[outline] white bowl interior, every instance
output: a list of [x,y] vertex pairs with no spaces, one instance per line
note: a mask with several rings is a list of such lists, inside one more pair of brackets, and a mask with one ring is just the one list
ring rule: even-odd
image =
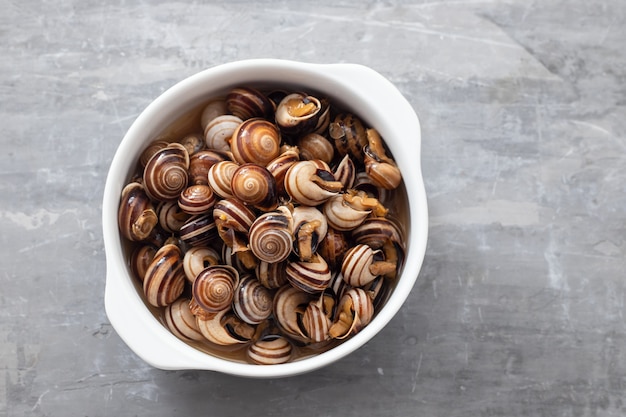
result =
[[[325,65],[266,59],[240,61],[212,68],[185,79],[168,90],[152,102],[135,121],[123,139],[113,159],[107,179],[103,201],[103,230],[107,261],[107,275],[105,297],[105,307],[112,325],[128,346],[148,363],[160,369],[204,369],[251,377],[278,377],[298,374],[322,367],[343,357],[361,346],[373,337],[393,318],[408,296],[419,274],[426,247],[428,220],[426,199],[420,164],[420,127],[418,118],[411,106],[391,83],[378,73],[364,66],[348,64]],[[408,196],[408,225],[405,231],[407,256],[395,288],[385,305],[361,332],[330,350],[311,357],[280,365],[264,366],[233,362],[206,354],[180,340],[170,333],[147,308],[138,292],[125,259],[122,240],[117,228],[117,212],[121,190],[130,179],[139,156],[145,147],[174,122],[213,98],[224,95],[231,87],[249,85],[261,88],[269,86],[320,92],[342,107],[351,109],[370,126],[378,130],[392,153],[402,173]]]

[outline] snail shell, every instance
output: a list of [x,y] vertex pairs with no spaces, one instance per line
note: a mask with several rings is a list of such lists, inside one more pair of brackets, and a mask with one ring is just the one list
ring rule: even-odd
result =
[[247,163],[238,167],[233,174],[231,185],[232,192],[235,197],[243,202],[256,207],[263,211],[269,211],[275,209],[278,205],[277,201],[276,182],[274,177],[265,167],[251,163]]
[[142,167],[146,167],[145,166],[149,160],[155,153],[169,145],[169,142],[163,139],[159,139],[150,143],[143,151],[140,156],[140,163]]
[[136,248],[131,255],[130,262],[130,266],[134,276],[140,281],[143,281],[147,270],[155,255],[157,250],[154,246],[148,244]]
[[286,269],[287,278],[291,285],[308,293],[317,293],[322,291],[329,285],[331,278],[331,273],[327,263],[323,258],[316,254],[314,254],[309,262],[301,261],[289,262]]
[[341,272],[345,281],[350,285],[354,287],[359,287],[367,284],[374,280],[377,276],[371,272],[370,268],[375,261],[374,258],[375,253],[369,246],[362,244],[358,244],[347,251],[344,257],[341,269]]
[[352,334],[355,334],[368,324],[370,323],[374,313],[374,307],[371,298],[367,292],[360,288],[350,288],[344,295],[339,303],[337,316],[329,331],[330,336],[336,339],[343,339]]
[[181,210],[177,201],[169,201],[165,202],[161,202],[157,207],[157,213],[159,221],[159,225],[167,232],[172,233],[177,233],[185,223],[191,216],[191,215]]
[[228,246],[233,247],[232,241],[233,237],[230,233],[229,230],[247,235],[252,224],[256,219],[255,213],[242,202],[235,198],[229,198],[217,202],[214,207],[213,213],[213,217],[217,226],[220,236]]
[[327,218],[315,207],[303,206],[299,206],[293,209],[293,234],[295,239],[293,243],[293,250],[300,259],[304,261],[309,261],[313,255],[317,250],[319,243],[323,241],[326,235],[328,228]]
[[280,206],[278,211],[263,214],[257,218],[251,226],[249,233],[249,244],[250,248],[256,257],[261,261],[274,263],[281,262],[287,259],[291,252],[293,240],[293,219],[290,211],[286,207]]
[[364,153],[365,171],[375,185],[390,190],[397,188],[402,180],[401,172],[394,161],[386,155],[382,139],[375,129],[367,129],[367,136],[368,144],[364,148]]
[[391,287],[389,284],[389,280],[382,276],[378,276],[375,280],[368,284],[362,287],[368,294],[372,300],[374,309],[374,311],[379,311],[382,306],[386,301],[389,297],[391,292]]
[[341,156],[348,154],[352,156],[357,161],[362,163],[364,158],[362,148],[368,144],[366,129],[360,119],[353,114],[345,113],[341,113],[336,116],[329,126],[329,135],[334,140],[336,149]]
[[193,282],[192,289],[192,298],[202,310],[211,313],[215,313],[229,308],[233,300],[235,289],[239,282],[239,275],[236,269],[232,267],[224,265],[210,265],[198,274]]
[[300,151],[301,158],[304,160],[321,160],[330,165],[334,155],[334,148],[332,143],[322,135],[315,133],[309,133],[300,138],[297,143],[298,148]]
[[181,139],[180,143],[185,147],[190,157],[199,151],[203,149],[205,144],[204,137],[198,133],[190,133]]
[[210,150],[202,150],[190,156],[190,163],[189,170],[190,182],[193,184],[208,184],[208,173],[211,167],[217,163],[228,159],[225,153]]
[[182,297],[165,308],[164,316],[167,327],[174,335],[185,341],[202,341],[204,338],[198,327],[196,319],[190,310],[189,305],[189,299]]
[[247,275],[241,279],[239,284],[234,294],[233,303],[233,310],[238,317],[245,322],[251,324],[259,324],[266,320],[271,315],[273,307],[273,300],[272,293],[265,287],[252,275]]
[[349,155],[345,155],[333,172],[334,177],[344,185],[343,189],[346,190],[352,188],[355,182],[357,175],[357,171],[354,163]]
[[234,197],[231,186],[233,176],[239,165],[232,161],[221,161],[211,167],[208,172],[208,183],[216,194],[222,198],[226,199]]
[[143,177],[145,189],[149,197],[154,200],[163,201],[173,200],[177,199],[181,192],[187,187],[188,181],[189,156],[185,147],[178,143],[171,143],[166,147],[156,152],[148,162],[145,167]]
[[362,223],[371,212],[371,210],[360,210],[347,203],[345,198],[347,194],[343,194],[334,196],[327,200],[323,207],[323,212],[327,219],[329,225],[339,231],[348,231],[354,229]]
[[224,151],[230,151],[230,146],[229,142],[234,132],[243,121],[243,120],[236,116],[232,115],[221,115],[208,122],[204,131],[206,148]]
[[243,120],[260,117],[268,119],[272,118],[274,111],[274,104],[261,92],[256,89],[248,87],[238,87],[233,89],[226,95],[226,104],[229,112]]
[[329,226],[326,236],[319,245],[317,250],[319,255],[323,257],[331,267],[334,269],[341,265],[345,253],[348,249],[348,240],[345,233],[339,231]]
[[329,339],[329,329],[331,325],[331,321],[327,316],[322,307],[318,303],[311,302],[306,308],[302,317],[302,326],[305,333],[310,340],[314,342],[321,342]]
[[274,317],[278,326],[284,333],[297,340],[306,340],[306,336],[300,327],[300,321],[301,311],[303,311],[312,299],[311,295],[296,288],[289,285],[280,288],[276,293],[274,297],[273,310]]
[[292,352],[293,350],[292,345],[286,337],[279,335],[268,335],[251,344],[248,348],[247,353],[248,357],[255,363],[263,365],[274,365],[288,362],[291,358]]
[[185,282],[185,275],[182,266],[182,253],[179,247],[175,244],[167,243],[158,250],[146,271],[143,283],[143,288],[146,299],[149,304],[156,307],[162,307],[172,303],[183,293]]
[[187,280],[192,284],[200,272],[201,272],[209,266],[220,264],[220,256],[213,248],[207,247],[192,247],[185,252],[183,260],[183,267]]
[[212,190],[208,185],[202,184],[194,184],[183,190],[178,199],[178,205],[183,211],[191,215],[197,214],[201,214],[209,212],[216,202],[216,198]]
[[340,182],[336,181],[327,164],[322,161],[316,160],[296,162],[290,167],[285,176],[285,190],[294,201],[300,204],[311,206],[316,206],[323,203],[332,196],[340,192],[343,186]]
[[286,272],[287,262],[268,262],[260,261],[255,269],[255,274],[260,283],[268,289],[276,289],[281,287],[288,282]]
[[201,125],[204,133],[206,131],[206,127],[208,123],[217,117],[228,113],[228,109],[224,98],[217,98],[207,103],[203,110],[201,114]]
[[281,147],[281,154],[269,163],[266,167],[272,174],[276,181],[277,193],[281,195],[283,194],[285,189],[284,180],[287,171],[294,163],[300,160],[299,151],[298,147],[286,146]]
[[281,131],[288,136],[300,135],[315,131],[321,128],[324,124],[329,116],[329,106],[327,100],[322,100],[304,93],[290,93],[281,100],[276,109],[275,120]]
[[240,124],[234,132],[231,138],[230,145],[234,160],[240,164],[249,163],[255,163],[262,166],[265,166],[280,154],[281,139],[279,129],[272,123],[263,119],[256,118],[247,120]]
[[242,321],[233,314],[229,309],[225,309],[209,316],[196,316],[196,320],[199,330],[206,339],[215,344],[223,346],[247,343],[253,336],[255,332],[254,327]]
[[208,214],[201,214],[190,217],[180,229],[180,239],[190,246],[206,246],[218,237],[216,225],[211,214],[207,213]]
[[132,241],[139,241],[147,239],[150,235],[158,222],[158,218],[153,206],[142,184],[138,182],[131,182],[122,189],[120,205],[118,212],[118,223],[120,231],[124,237]]
[[363,223],[352,231],[351,235],[355,242],[359,244],[365,244],[374,249],[379,249],[383,247],[385,243],[390,242],[401,245],[403,241],[402,235],[396,224],[388,218],[382,217],[371,217],[366,219]]

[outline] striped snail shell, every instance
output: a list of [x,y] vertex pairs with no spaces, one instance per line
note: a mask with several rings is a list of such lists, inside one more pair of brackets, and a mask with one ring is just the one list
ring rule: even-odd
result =
[[223,151],[230,151],[230,146],[229,142],[234,132],[243,121],[243,120],[236,116],[232,115],[221,115],[208,122],[204,130],[205,141],[207,149],[211,149]]
[[331,321],[324,311],[322,306],[312,301],[306,308],[302,317],[302,326],[305,333],[312,342],[321,342],[329,339],[329,329],[331,325]]
[[347,194],[341,194],[332,197],[324,203],[323,212],[327,219],[329,225],[339,231],[348,231],[353,229],[360,225],[366,218],[370,214],[371,210],[362,210],[354,207],[347,202],[345,198]]
[[202,150],[190,156],[190,164],[188,170],[191,184],[208,184],[208,173],[211,167],[217,163],[229,159],[225,153],[212,150]]
[[357,171],[354,163],[349,155],[345,155],[341,161],[337,166],[333,172],[334,177],[344,185],[343,189],[346,190],[352,188],[355,182],[357,175]]
[[364,159],[362,148],[368,144],[366,129],[361,120],[352,114],[346,113],[339,113],[329,125],[329,135],[334,141],[336,149],[341,156],[348,154],[352,156],[357,161],[362,163]]
[[328,287],[324,292],[324,294],[331,294],[336,301],[340,300],[345,292],[351,287],[346,283],[340,271],[335,271],[332,276],[331,281]]
[[190,133],[182,138],[180,142],[186,149],[190,157],[204,148],[205,144],[204,138],[201,134],[197,133]]
[[196,316],[196,320],[199,330],[206,339],[215,344],[223,346],[247,343],[254,335],[255,331],[254,327],[242,321],[234,315],[229,308],[208,316]]
[[340,182],[336,181],[327,164],[319,160],[297,161],[290,167],[285,176],[285,190],[294,201],[300,204],[311,206],[317,206],[342,190],[343,186]]
[[142,167],[145,167],[150,158],[158,151],[168,146],[169,142],[164,139],[159,139],[152,142],[144,149],[140,155],[140,163]]
[[284,261],[288,258],[291,252],[294,238],[293,233],[293,220],[290,210],[281,205],[276,212],[265,213],[259,216],[250,227],[249,236],[249,247],[257,258],[262,261],[275,263]]
[[401,172],[394,161],[386,155],[382,139],[379,134],[375,129],[367,129],[367,135],[368,143],[363,149],[364,155],[365,171],[375,185],[385,189],[390,190],[397,188],[400,184],[402,180]]
[[200,331],[195,317],[192,313],[189,307],[190,300],[184,297],[181,297],[165,308],[164,315],[165,321],[168,328],[174,335],[183,340],[188,341],[200,341],[204,339],[204,337]]
[[220,97],[212,100],[207,103],[203,109],[201,114],[200,123],[204,132],[208,123],[217,117],[228,113],[228,109],[224,98]]
[[321,160],[330,165],[334,155],[334,148],[332,143],[322,135],[315,133],[309,133],[299,138],[297,144],[302,160]]
[[255,363],[263,365],[274,365],[288,362],[291,358],[292,352],[293,350],[292,345],[286,337],[279,335],[266,335],[250,345],[247,350],[247,356]]
[[179,196],[178,201],[179,207],[185,212],[191,215],[196,215],[209,212],[216,202],[216,198],[210,186],[203,184],[194,184],[184,189]]
[[132,253],[130,259],[130,266],[134,276],[140,281],[144,281],[145,274],[157,251],[157,249],[152,245],[149,244],[137,247]]
[[213,217],[220,236],[225,243],[232,248],[233,246],[234,233],[238,233],[247,235],[252,224],[256,219],[255,213],[242,202],[235,198],[229,198],[217,202],[214,207],[213,212]]
[[167,243],[158,250],[146,271],[143,283],[143,288],[146,299],[149,304],[156,307],[162,307],[172,303],[183,293],[185,282],[185,276],[182,265],[182,253],[180,249],[177,245],[171,243]]
[[254,118],[260,118],[271,119],[274,113],[274,105],[271,100],[266,97],[263,93],[256,89],[248,87],[235,87],[226,95],[226,104],[229,111],[236,116],[243,120]]
[[185,252],[183,260],[183,267],[187,280],[191,283],[193,283],[198,274],[210,265],[218,265],[220,262],[220,255],[212,248],[195,246],[197,247],[192,247]]
[[238,317],[245,322],[251,324],[259,324],[266,320],[271,315],[273,307],[273,294],[265,287],[252,275],[242,277],[235,291],[233,301],[233,310]]
[[234,173],[240,165],[232,161],[222,161],[211,166],[208,172],[208,183],[217,195],[225,199],[234,197],[231,186]]
[[231,138],[230,145],[234,160],[240,164],[249,163],[255,163],[259,165],[265,166],[280,154],[281,139],[279,130],[274,124],[264,119],[255,118],[247,120],[240,124],[234,132]]
[[330,282],[331,278],[331,273],[327,263],[321,256],[314,254],[309,262],[303,261],[293,261],[288,263],[286,271],[288,280],[291,285],[308,293],[318,293],[324,290]]
[[205,246],[218,237],[217,228],[213,218],[212,214],[208,213],[206,214],[202,214],[191,216],[180,229],[180,237],[182,241],[191,246]]
[[303,206],[299,206],[293,209],[293,231],[294,239],[293,249],[296,255],[303,261],[309,261],[313,255],[317,250],[319,243],[323,241],[327,233],[328,225],[326,217],[316,207]]
[[192,297],[199,307],[207,312],[212,313],[218,312],[229,308],[233,300],[235,289],[239,282],[239,273],[232,267],[224,265],[210,265],[198,274],[193,282],[192,289]]
[[392,289],[388,279],[383,276],[378,276],[375,280],[368,284],[362,287],[368,294],[372,300],[374,308],[374,311],[379,311],[382,307],[389,297]]
[[383,204],[387,203],[391,199],[392,191],[385,189],[374,184],[372,180],[365,171],[361,171],[357,173],[352,189],[359,191],[363,191]]
[[329,227],[327,231],[326,236],[320,243],[317,250],[318,254],[324,258],[330,266],[334,269],[341,265],[343,257],[349,246],[346,234],[331,227]]
[[131,182],[123,188],[118,213],[118,224],[120,231],[124,237],[132,241],[139,241],[147,239],[150,235],[158,222],[158,218],[153,206],[142,184],[138,182]]
[[276,289],[281,287],[288,282],[287,280],[286,271],[287,263],[286,261],[280,262],[270,262],[260,261],[255,269],[255,273],[256,277],[262,285],[269,289]]
[[342,263],[341,272],[345,280],[349,285],[357,287],[363,286],[374,280],[378,275],[372,267],[377,261],[375,258],[376,252],[368,246],[363,244],[357,244],[346,252]]
[[352,334],[355,334],[370,322],[374,313],[374,308],[371,297],[366,291],[361,288],[351,288],[344,294],[339,303],[338,309],[338,313],[329,331],[331,337],[337,339],[343,339]]
[[161,202],[157,207],[157,213],[159,221],[159,225],[167,232],[172,233],[177,233],[185,223],[191,216],[191,215],[183,211],[179,206],[177,201],[168,201],[166,202]]
[[274,296],[273,311],[274,317],[279,328],[286,334],[295,339],[304,341],[307,339],[300,326],[301,318],[301,313],[306,307],[312,299],[311,295],[296,288],[289,285],[285,285],[278,290]]
[[382,217],[369,217],[362,224],[353,230],[352,229],[351,235],[354,241],[359,244],[365,244],[374,249],[381,249],[388,241],[400,245],[402,245],[403,240],[402,235],[397,225],[388,218]]
[[243,202],[258,208],[263,211],[268,211],[273,210],[278,206],[275,177],[264,167],[253,163],[247,163],[238,167],[233,174],[231,185],[232,192],[235,197]]
[[285,145],[281,148],[280,155],[268,163],[266,167],[272,174],[276,181],[277,193],[280,195],[284,194],[285,190],[285,186],[284,179],[287,171],[294,163],[300,160],[300,153],[298,148],[293,146]]
[[324,99],[321,100],[305,93],[290,93],[281,100],[276,109],[275,120],[281,131],[288,136],[294,136],[304,134],[322,129],[329,116],[329,108],[328,101]]
[[154,200],[163,201],[173,200],[177,199],[180,193],[187,187],[188,181],[189,156],[185,147],[179,143],[171,143],[166,147],[156,152],[147,163],[144,170],[143,177],[145,188],[148,196]]

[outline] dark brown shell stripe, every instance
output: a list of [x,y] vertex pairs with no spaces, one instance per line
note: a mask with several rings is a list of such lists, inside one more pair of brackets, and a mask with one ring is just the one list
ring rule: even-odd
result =
[[186,149],[181,145],[177,143],[173,143],[164,148],[156,152],[148,162],[144,170],[143,177],[146,192],[153,200],[162,201],[174,200],[178,198],[180,194],[188,185],[188,179],[189,157]]
[[178,204],[181,209],[187,213],[192,215],[206,213],[213,207],[216,201],[216,198],[212,190],[208,185],[200,184],[195,184],[183,190],[178,199]]
[[235,293],[233,301],[233,307],[236,313],[241,319],[250,324],[260,324],[270,316],[272,312],[273,304],[272,295],[268,289],[263,286],[255,277],[250,275],[243,278],[240,283]]
[[323,291],[328,285],[331,278],[331,274],[327,264],[324,261],[316,263],[308,262],[290,262],[286,267],[287,277],[290,283],[300,289],[308,293],[314,293]]
[[280,151],[281,139],[279,130],[274,124],[264,119],[250,119],[245,121],[237,128],[233,134],[230,145],[234,160],[240,164],[249,163],[256,163],[262,166],[265,166],[280,155]]
[[183,241],[192,246],[201,246],[206,245],[218,237],[216,225],[211,214],[194,215],[180,228],[180,237]]
[[162,307],[174,302],[183,292],[185,278],[181,260],[182,255],[180,250],[177,246],[169,244],[162,247],[156,254],[145,275],[143,283],[144,292],[149,303],[156,307]]
[[254,88],[244,87],[238,87],[231,90],[226,97],[226,104],[230,112],[234,115],[244,120],[256,117],[268,118],[273,113],[274,107],[271,101],[262,93]]

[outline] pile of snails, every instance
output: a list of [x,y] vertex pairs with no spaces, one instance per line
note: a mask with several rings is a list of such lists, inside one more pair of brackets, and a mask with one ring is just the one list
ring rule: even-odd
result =
[[276,364],[298,359],[297,350],[322,351],[360,331],[369,322],[388,297],[404,258],[403,234],[389,206],[403,179],[378,132],[353,114],[332,108],[329,100],[301,92],[267,91],[241,86],[203,105],[197,130],[178,138],[154,140],[141,154],[136,174],[122,190],[118,216],[120,232],[129,246],[129,266],[142,288],[146,303],[161,314],[164,325],[181,340],[210,347],[229,347],[242,350],[250,363]]

